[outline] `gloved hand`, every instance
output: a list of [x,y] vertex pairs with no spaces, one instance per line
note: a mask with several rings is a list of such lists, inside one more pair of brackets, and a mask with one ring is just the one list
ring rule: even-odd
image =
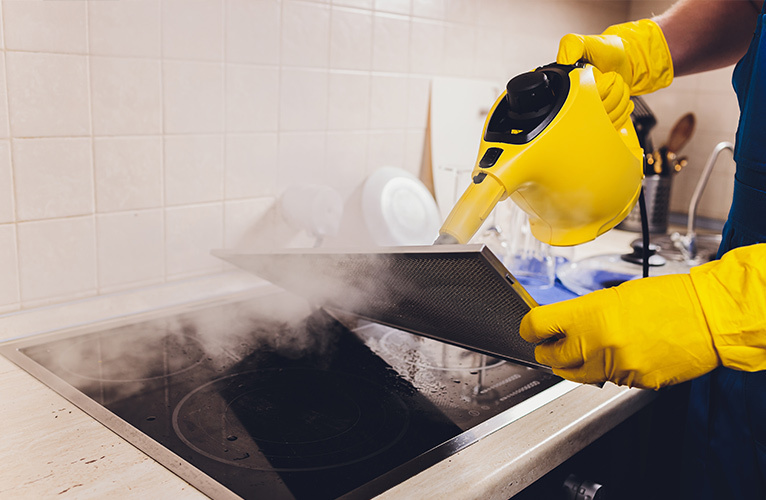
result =
[[617,72],[629,88],[631,95],[641,95],[669,86],[673,78],[673,66],[670,52],[662,30],[655,22],[645,19],[638,21],[608,27],[601,35],[588,35],[568,34],[561,39],[557,58],[559,64],[573,64],[583,59],[597,67],[602,73]]
[[766,370],[766,243],[732,250],[721,259],[692,269],[690,274],[670,275],[631,281],[610,289],[600,290],[571,300],[534,308],[524,318],[520,326],[521,337],[530,342],[550,341],[537,346],[535,352],[538,362],[552,367],[557,375],[577,382],[592,383],[611,381],[616,384],[655,389],[699,377],[722,364],[733,369],[755,371]]
[[619,74],[615,72],[602,73],[594,65],[594,77],[598,92],[608,116],[612,122],[613,125],[618,132],[623,128],[628,120],[634,108],[634,104],[630,99],[629,89]]

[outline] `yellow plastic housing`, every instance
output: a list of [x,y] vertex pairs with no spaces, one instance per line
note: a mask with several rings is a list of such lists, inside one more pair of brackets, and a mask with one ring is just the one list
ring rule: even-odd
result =
[[[643,153],[631,121],[627,120],[622,130],[616,130],[606,112],[596,87],[592,65],[569,71],[570,87],[566,101],[551,123],[528,143],[519,145],[485,141],[483,134],[473,175],[486,174],[483,182],[471,184],[444,222],[439,234],[452,236],[460,243],[467,243],[479,228],[497,202],[509,196],[529,215],[533,235],[540,241],[557,246],[570,246],[590,241],[612,228],[625,218],[636,203],[641,189]],[[488,168],[479,167],[479,162],[488,148],[499,148],[503,151],[496,163]],[[496,107],[505,97],[505,91],[495,103],[485,122],[485,132]]]

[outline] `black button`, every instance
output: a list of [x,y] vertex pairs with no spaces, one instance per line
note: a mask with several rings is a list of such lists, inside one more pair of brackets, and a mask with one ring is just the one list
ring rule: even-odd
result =
[[501,155],[503,151],[501,148],[489,148],[485,153],[479,162],[479,168],[488,168],[493,166],[497,161]]
[[478,184],[482,182],[487,175],[487,174],[482,172],[478,174],[473,177],[473,183]]

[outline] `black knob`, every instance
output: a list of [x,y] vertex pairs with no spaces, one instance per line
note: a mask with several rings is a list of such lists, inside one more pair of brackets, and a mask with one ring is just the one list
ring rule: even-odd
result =
[[[621,255],[621,260],[639,265],[643,265],[643,243],[641,239],[637,239],[631,243],[632,253]],[[649,266],[655,267],[665,265],[666,261],[664,257],[657,253],[661,249],[656,245],[650,243],[648,247],[647,257]]]
[[537,118],[548,114],[557,100],[548,76],[542,71],[535,71],[518,75],[509,81],[507,85],[507,98],[510,110],[510,115],[515,118],[526,120]]

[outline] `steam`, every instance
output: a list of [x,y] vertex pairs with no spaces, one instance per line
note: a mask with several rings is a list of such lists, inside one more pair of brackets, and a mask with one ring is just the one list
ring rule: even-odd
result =
[[173,331],[191,331],[200,342],[208,356],[226,364],[239,362],[255,350],[267,349],[290,359],[298,359],[310,353],[322,355],[329,354],[335,339],[323,323],[330,320],[325,316],[319,315],[305,300],[283,293],[264,296],[249,301],[220,306],[212,310],[181,317],[178,321],[179,325]]
[[183,377],[193,373],[198,366],[216,367],[223,376],[254,352],[267,350],[288,359],[299,359],[311,355],[312,362],[332,359],[339,330],[328,326],[334,320],[325,314],[319,313],[304,300],[284,293],[277,293],[239,302],[218,304],[172,316],[159,318],[57,341],[52,345],[39,345],[27,351],[29,356],[72,381],[74,385],[104,404],[123,399],[163,383],[167,376]]
[[362,316],[376,317],[366,311],[395,311],[403,297],[409,296],[418,282],[402,279],[402,269],[392,269],[395,264],[387,254],[371,254],[286,250],[281,254],[229,254],[227,260],[280,286],[287,290],[236,302],[215,304],[162,317],[69,339],[68,344],[38,355],[53,358],[47,364],[57,367],[88,394],[100,394],[101,404],[128,397],[133,393],[156,387],[166,376],[181,377],[193,375],[196,366],[214,367],[224,376],[245,360],[252,363],[254,353],[272,352],[284,358],[296,360],[308,357],[315,366],[332,361],[340,330],[326,313],[317,311],[323,306],[357,313]]
[[384,253],[349,253],[341,251],[313,252],[287,251],[283,253],[240,254],[221,252],[215,254],[242,268],[308,300],[309,304],[336,308],[365,316],[365,312],[397,309],[403,297],[414,295],[421,286],[411,281],[416,272],[407,273],[405,268],[398,267],[400,262]]

